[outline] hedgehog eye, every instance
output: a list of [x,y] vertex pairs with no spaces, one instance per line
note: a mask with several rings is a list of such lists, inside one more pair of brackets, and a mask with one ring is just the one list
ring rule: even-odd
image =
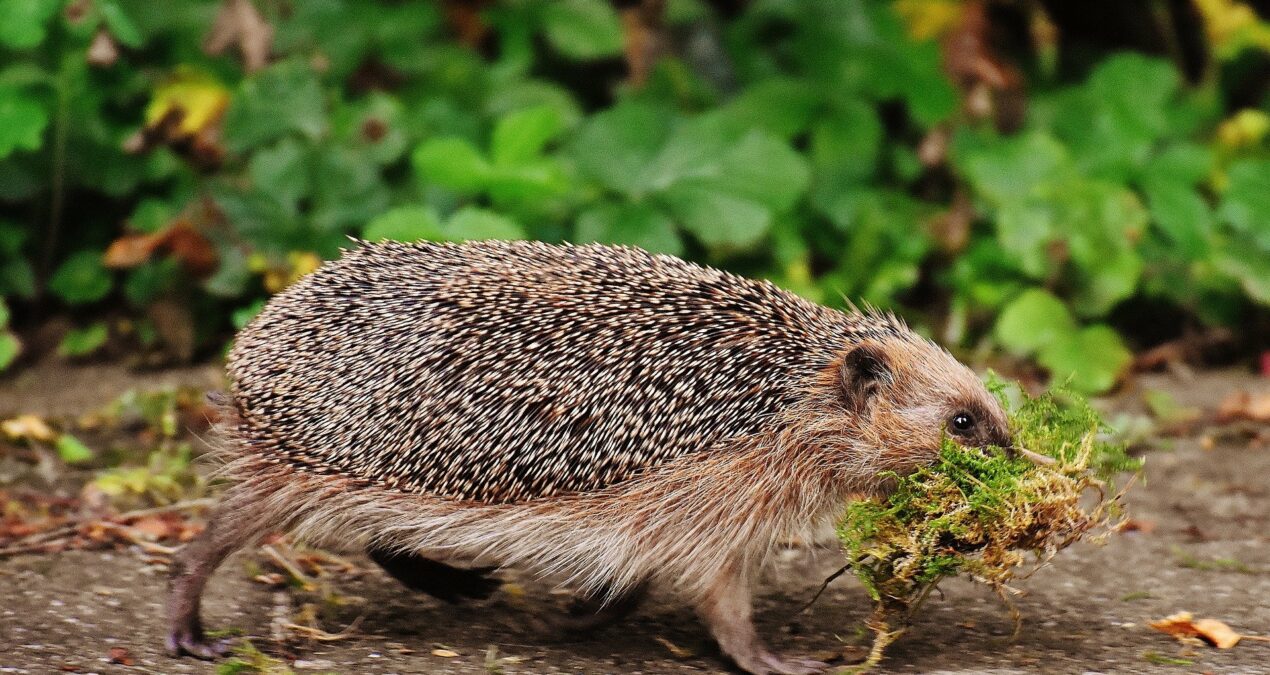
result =
[[964,435],[972,430],[976,424],[974,417],[968,413],[964,412],[959,412],[951,417],[949,424],[950,428],[956,433]]

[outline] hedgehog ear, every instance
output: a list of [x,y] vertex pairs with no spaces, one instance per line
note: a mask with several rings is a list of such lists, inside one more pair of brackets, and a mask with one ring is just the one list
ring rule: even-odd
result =
[[891,381],[892,373],[884,348],[874,343],[862,343],[844,355],[839,370],[840,395],[848,410],[863,411],[870,403],[881,386]]

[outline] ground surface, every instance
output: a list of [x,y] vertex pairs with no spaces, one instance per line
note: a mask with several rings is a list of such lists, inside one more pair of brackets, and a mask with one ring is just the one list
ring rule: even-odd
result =
[[[890,649],[884,672],[965,673],[1126,673],[1169,672],[1270,673],[1270,642],[1245,642],[1228,651],[1200,648],[1190,652],[1145,624],[1183,609],[1221,619],[1247,634],[1270,634],[1270,448],[1248,442],[1245,436],[1218,433],[1209,450],[1198,437],[1175,439],[1148,453],[1146,479],[1128,497],[1131,515],[1149,530],[1117,535],[1103,548],[1079,544],[1019,586],[1027,593],[1016,601],[1026,620],[1020,636],[1011,642],[1011,617],[986,589],[952,581],[922,609],[910,633]],[[503,592],[484,602],[453,607],[406,591],[370,569],[361,578],[336,584],[335,591],[346,601],[323,626],[332,632],[362,616],[354,636],[339,642],[299,644],[296,672],[377,673],[627,673],[727,672],[691,612],[655,601],[631,619],[588,636],[545,636],[535,623],[533,609],[558,599],[527,582],[525,594]],[[212,673],[216,666],[191,660],[172,660],[161,653],[164,574],[134,551],[80,552],[22,556],[0,560],[0,672]],[[815,551],[786,551],[771,568],[758,606],[760,629],[779,649],[824,656],[862,641],[861,624],[870,605],[863,591],[848,578],[835,582],[809,613],[795,613],[839,562],[831,547]],[[206,387],[216,376],[208,368],[132,376],[110,366],[88,369],[53,368],[0,383],[0,417],[20,412],[71,414],[100,405],[124,389],[184,382]],[[269,652],[269,617],[304,599],[254,583],[246,571],[256,551],[233,557],[214,579],[203,607],[209,626],[241,629]],[[1231,390],[1267,391],[1267,380],[1236,373],[1215,373],[1185,381],[1166,376],[1143,378],[1114,402],[1117,409],[1137,409],[1146,388],[1168,389],[1182,403],[1211,409]],[[133,667],[107,662],[111,647],[127,648]],[[1163,664],[1162,659],[1182,656],[1192,665]],[[459,654],[448,658],[431,654],[439,646]],[[486,665],[492,648],[496,668]]]

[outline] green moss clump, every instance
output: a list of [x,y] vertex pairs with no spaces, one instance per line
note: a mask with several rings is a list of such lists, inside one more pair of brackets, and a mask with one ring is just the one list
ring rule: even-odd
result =
[[1096,530],[1106,532],[1112,521],[1120,517],[1118,497],[1110,481],[1118,473],[1138,470],[1142,462],[1127,455],[1123,446],[1102,440],[1107,430],[1099,415],[1080,396],[1060,391],[1033,398],[1021,394],[1015,406],[1010,405],[1002,385],[993,382],[992,388],[1010,411],[1011,430],[1020,453],[998,448],[968,449],[945,437],[938,462],[905,476],[892,475],[896,488],[884,499],[851,503],[837,531],[853,570],[877,604],[868,625],[876,635],[866,668],[878,663],[886,646],[902,634],[912,613],[943,578],[961,575],[992,586],[1005,601],[1008,583],[1031,557],[1038,567],[1058,551]]

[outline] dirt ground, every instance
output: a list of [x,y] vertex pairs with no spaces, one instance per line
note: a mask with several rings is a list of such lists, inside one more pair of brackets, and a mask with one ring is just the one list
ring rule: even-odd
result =
[[[1147,627],[1149,621],[1183,610],[1217,618],[1248,634],[1270,634],[1270,448],[1249,444],[1245,435],[1216,433],[1208,444],[1197,437],[1160,440],[1147,453],[1146,480],[1129,494],[1129,511],[1144,529],[1114,536],[1104,548],[1078,544],[1020,585],[1024,628],[1013,641],[1011,616],[988,590],[959,581],[949,583],[920,612],[911,631],[890,649],[881,671],[903,673],[1270,673],[1270,643],[1246,641],[1229,650],[1184,647]],[[333,589],[346,601],[325,628],[334,632],[360,618],[347,640],[299,645],[293,667],[298,673],[730,673],[690,611],[656,600],[628,620],[586,636],[548,635],[537,627],[536,612],[561,598],[522,580],[523,593],[500,592],[487,601],[455,606],[407,592],[374,569]],[[214,673],[216,665],[165,656],[162,652],[164,572],[133,551],[81,552],[0,559],[0,672]],[[778,649],[820,656],[866,642],[862,624],[870,605],[864,592],[851,578],[838,579],[808,612],[797,613],[823,579],[841,564],[832,548],[784,551],[770,568],[758,607],[760,630]],[[93,409],[129,387],[152,388],[181,383],[215,387],[216,371],[210,367],[132,375],[112,366],[54,367],[0,382],[0,417],[20,412],[71,414]],[[270,652],[269,619],[302,600],[252,581],[246,569],[259,554],[253,550],[233,557],[217,574],[203,603],[208,626],[239,629]],[[1211,409],[1232,390],[1268,391],[1270,380],[1224,371],[1184,380],[1171,376],[1144,376],[1109,404],[1114,410],[1141,410],[1143,390],[1166,389],[1182,404]],[[134,665],[112,665],[107,657],[112,647],[126,647]],[[457,656],[434,656],[435,648],[451,649]]]

